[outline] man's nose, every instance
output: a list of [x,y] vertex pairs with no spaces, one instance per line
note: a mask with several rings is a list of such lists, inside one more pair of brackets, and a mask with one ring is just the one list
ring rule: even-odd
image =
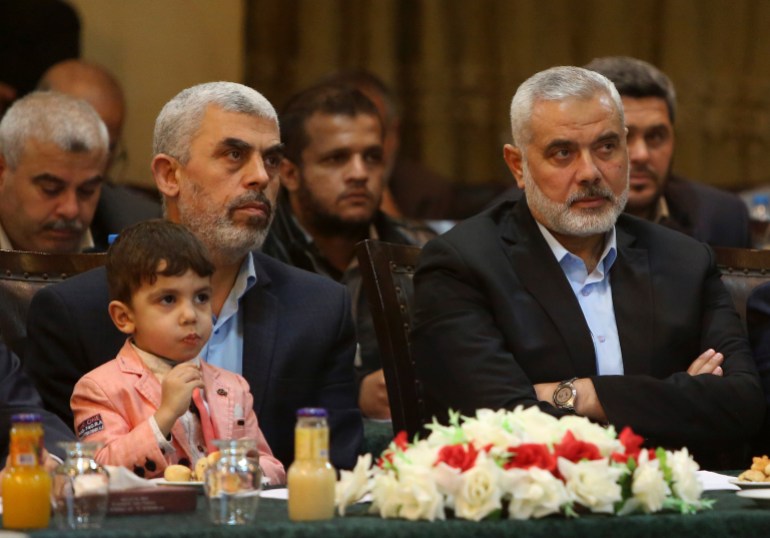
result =
[[78,200],[77,193],[73,190],[66,190],[60,195],[56,209],[57,216],[68,220],[72,220],[78,217],[80,213],[80,206]]
[[634,137],[629,139],[627,144],[630,161],[636,163],[644,163],[648,162],[650,157],[649,153],[649,149],[646,142],[643,137]]
[[244,169],[244,181],[248,187],[264,188],[270,181],[272,177],[268,172],[263,157],[259,154],[255,154]]
[[601,174],[595,162],[593,154],[588,148],[578,153],[576,161],[577,168],[576,173],[576,179],[580,182],[595,182],[600,180]]
[[347,174],[348,179],[352,181],[364,181],[368,179],[370,170],[368,165],[363,156],[359,154],[355,154],[350,158]]

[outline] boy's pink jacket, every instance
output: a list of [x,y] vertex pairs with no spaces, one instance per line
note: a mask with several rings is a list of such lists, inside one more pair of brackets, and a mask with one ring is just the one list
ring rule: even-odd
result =
[[[91,371],[80,379],[74,389],[71,401],[77,436],[83,441],[102,441],[105,446],[97,452],[96,460],[103,464],[126,466],[146,478],[161,476],[167,466],[175,463],[194,464],[183,426],[178,419],[171,432],[175,454],[162,453],[149,422],[161,403],[161,384],[146,366],[127,340],[116,358]],[[273,455],[258,425],[248,384],[244,378],[232,372],[201,362],[201,368],[210,415],[220,438],[225,439],[251,438],[257,440],[260,467],[273,485],[284,484],[286,480],[284,467]]]

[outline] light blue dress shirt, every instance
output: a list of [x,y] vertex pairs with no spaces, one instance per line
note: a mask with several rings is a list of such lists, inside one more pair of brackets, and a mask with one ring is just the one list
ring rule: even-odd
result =
[[256,284],[257,280],[253,258],[249,253],[244,260],[231,290],[222,307],[219,316],[213,316],[213,330],[209,340],[202,350],[200,356],[208,363],[242,375],[243,337],[243,314],[239,307],[240,300],[246,292]]
[[595,350],[598,375],[622,375],[624,370],[618,332],[614,312],[609,272],[617,257],[616,233],[614,226],[607,237],[604,250],[595,269],[589,275],[583,260],[566,250],[545,227],[537,223],[540,230],[562,269],[578,301],[590,331]]

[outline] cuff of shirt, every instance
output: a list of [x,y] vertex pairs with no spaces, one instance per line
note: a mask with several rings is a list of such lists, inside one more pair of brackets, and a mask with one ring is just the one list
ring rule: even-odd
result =
[[166,455],[175,452],[175,448],[171,443],[169,439],[164,436],[160,429],[154,416],[149,417],[149,423],[159,447],[163,450]]

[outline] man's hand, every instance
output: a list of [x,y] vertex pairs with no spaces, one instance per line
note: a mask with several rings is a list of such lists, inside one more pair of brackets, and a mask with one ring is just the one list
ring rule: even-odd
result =
[[375,419],[387,419],[391,418],[389,402],[383,370],[380,369],[364,377],[361,382],[359,396],[359,406],[364,416]]
[[687,369],[687,373],[693,376],[704,374],[710,374],[718,376],[723,376],[723,370],[721,366],[725,357],[713,349],[708,349],[699,356]]
[[176,420],[189,409],[193,389],[204,387],[199,367],[191,362],[185,362],[177,365],[163,378],[161,404],[154,416],[159,428],[164,435],[168,436]]
[[[590,378],[580,378],[573,381],[577,394],[575,402],[575,413],[580,416],[583,416],[602,423],[607,421],[606,414],[601,403],[598,398],[593,382]],[[538,400],[554,405],[553,400],[553,394],[559,384],[558,382],[545,383],[535,384],[534,387]]]

